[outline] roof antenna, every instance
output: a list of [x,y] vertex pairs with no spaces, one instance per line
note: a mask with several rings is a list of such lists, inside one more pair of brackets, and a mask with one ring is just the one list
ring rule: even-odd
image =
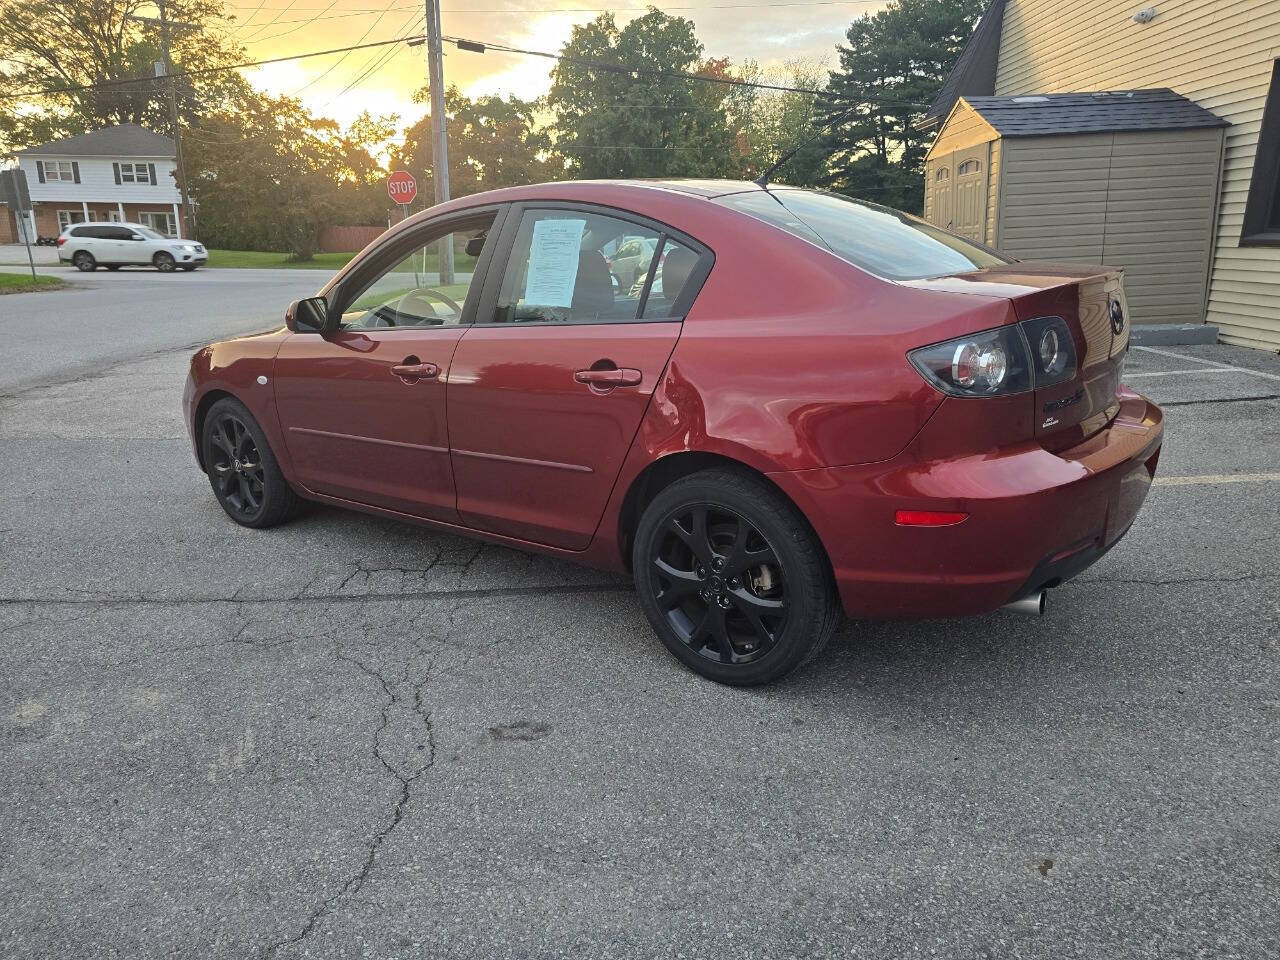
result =
[[797,154],[801,150],[812,142],[859,107],[862,103],[856,103],[843,111],[819,125],[810,135],[785,152],[758,177],[754,182],[761,187],[767,187],[769,178]]

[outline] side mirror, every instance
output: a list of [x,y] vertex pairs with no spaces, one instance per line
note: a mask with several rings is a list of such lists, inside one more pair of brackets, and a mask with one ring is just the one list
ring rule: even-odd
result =
[[134,233],[130,235],[130,240],[137,241],[142,241],[146,239],[146,238],[139,234]]
[[322,297],[312,297],[293,301],[287,310],[285,316],[286,327],[293,332],[301,332],[326,334],[328,324],[328,302]]

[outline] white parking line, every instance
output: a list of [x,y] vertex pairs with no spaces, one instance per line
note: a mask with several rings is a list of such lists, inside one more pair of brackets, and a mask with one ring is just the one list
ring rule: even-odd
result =
[[1258,473],[1254,474],[1216,475],[1184,476],[1169,476],[1154,478],[1153,485],[1160,486],[1205,485],[1236,483],[1280,483],[1280,473]]
[[1280,375],[1221,363],[1175,352],[1147,346],[1135,346],[1133,349],[1196,363],[1211,367],[1221,371],[1235,371],[1247,373],[1263,378],[1280,381]]

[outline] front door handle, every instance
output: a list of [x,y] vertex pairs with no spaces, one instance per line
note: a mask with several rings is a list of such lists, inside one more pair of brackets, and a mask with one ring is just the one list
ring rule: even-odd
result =
[[639,385],[643,378],[642,372],[637,368],[622,368],[594,369],[579,370],[575,372],[574,377],[576,382],[587,384],[597,388],[610,389],[620,386],[632,386]]
[[403,363],[393,365],[390,369],[392,374],[407,383],[416,382],[420,379],[434,379],[440,374],[440,368],[435,363],[421,362],[415,357],[406,357]]

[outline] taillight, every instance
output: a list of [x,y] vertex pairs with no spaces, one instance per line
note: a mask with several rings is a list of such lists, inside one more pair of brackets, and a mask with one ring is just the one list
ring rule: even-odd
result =
[[1045,317],[984,331],[910,351],[908,358],[925,379],[949,395],[962,397],[1001,396],[1019,393],[1071,379],[1076,374],[1076,357],[1073,339],[1065,322],[1059,317]]
[[56,240],[57,246],[62,246],[67,242],[68,238],[65,236],[59,236]]

